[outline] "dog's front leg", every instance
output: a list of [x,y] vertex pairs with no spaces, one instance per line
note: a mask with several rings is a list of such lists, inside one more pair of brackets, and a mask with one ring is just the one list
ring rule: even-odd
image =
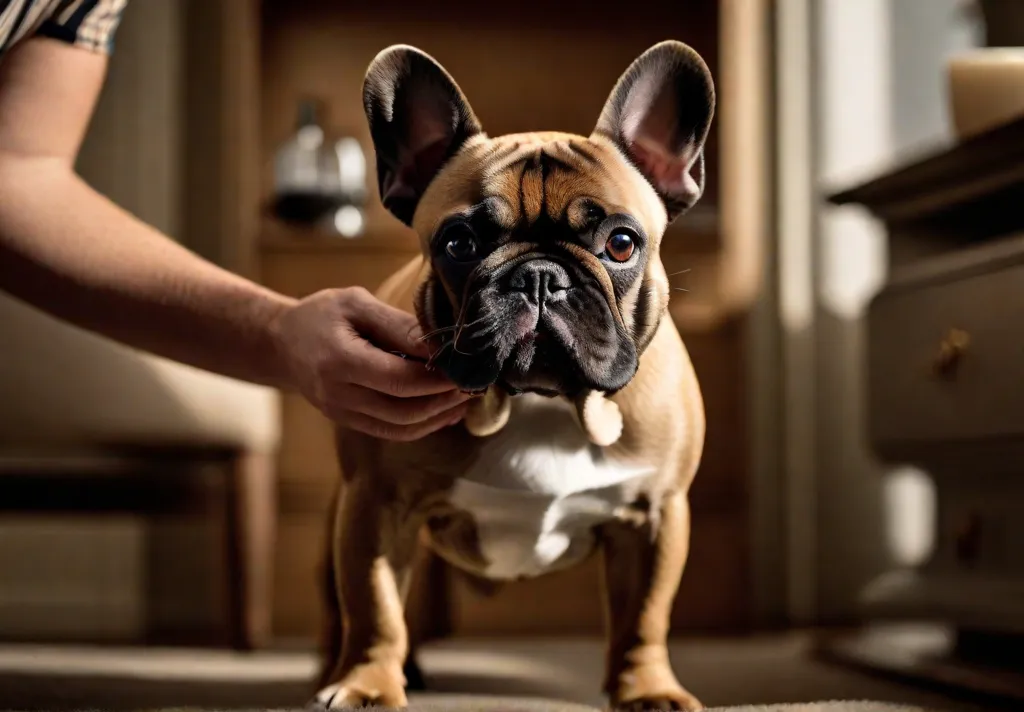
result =
[[332,542],[336,585],[343,617],[343,642],[340,660],[327,685],[316,696],[317,705],[332,709],[377,705],[389,708],[405,707],[407,703],[403,664],[408,653],[409,639],[403,611],[417,539],[418,520],[397,502],[384,496],[372,482],[364,478],[357,478],[344,488],[339,499]]
[[641,526],[634,522],[618,521],[603,528],[604,575],[608,606],[609,638],[605,688],[612,709],[636,711],[704,709],[701,703],[680,684],[671,668],[667,647],[671,611],[688,554],[690,523],[689,507],[685,491],[667,495],[657,516],[648,518]]

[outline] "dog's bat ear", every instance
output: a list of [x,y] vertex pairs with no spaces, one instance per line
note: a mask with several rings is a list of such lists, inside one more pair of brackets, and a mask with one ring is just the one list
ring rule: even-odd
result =
[[375,150],[380,197],[385,207],[405,224],[411,224],[418,203],[427,187],[447,160],[472,136],[481,132],[481,127],[463,93],[446,70],[429,55],[413,47],[397,45],[380,52],[370,65],[363,84],[363,101]]
[[666,41],[653,46],[636,59],[617,82],[604,107],[594,132],[613,141],[649,181],[665,204],[670,222],[694,205],[703,194],[705,183],[704,146],[715,110],[715,93],[713,79],[704,61],[696,51],[681,42]]

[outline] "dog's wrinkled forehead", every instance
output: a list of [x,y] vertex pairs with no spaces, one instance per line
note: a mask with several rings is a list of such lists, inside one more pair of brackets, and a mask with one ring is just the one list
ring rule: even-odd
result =
[[460,153],[447,163],[425,192],[412,226],[426,238],[451,215],[483,211],[496,228],[505,232],[519,231],[523,239],[541,238],[544,232],[584,231],[608,214],[630,214],[652,239],[658,239],[667,224],[666,212],[657,194],[640,173],[610,144],[576,135],[550,132],[539,132],[490,138],[483,136],[470,140]]
[[458,84],[436,60],[418,49],[398,44],[381,52],[369,66],[363,88],[363,100],[375,151],[378,186],[382,202],[391,213],[426,237],[443,216],[492,200],[505,202],[503,217],[511,220],[567,219],[575,203],[587,198],[607,212],[626,212],[642,224],[652,240],[660,236],[666,225],[698,202],[705,188],[704,147],[715,108],[714,85],[706,64],[690,46],[668,40],[649,48],[630,65],[612,89],[589,137],[544,132],[489,138]]

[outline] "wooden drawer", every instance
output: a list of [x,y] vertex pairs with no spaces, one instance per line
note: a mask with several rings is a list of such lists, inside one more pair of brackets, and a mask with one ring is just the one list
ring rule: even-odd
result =
[[883,456],[895,450],[902,453],[915,442],[928,443],[940,440],[952,443],[1024,436],[1024,241],[1015,241],[994,252],[987,249],[949,269],[930,269],[913,278],[895,281],[872,302],[868,319],[868,375],[872,440]]

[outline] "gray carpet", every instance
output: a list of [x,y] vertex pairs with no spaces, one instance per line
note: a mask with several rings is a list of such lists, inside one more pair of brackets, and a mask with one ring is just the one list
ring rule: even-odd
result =
[[[595,712],[596,708],[588,706],[547,700],[476,696],[470,697],[440,696],[434,700],[413,702],[406,712],[485,712],[489,710],[496,712]],[[920,707],[911,707],[868,701],[827,701],[817,703],[708,708],[705,712],[933,712]],[[375,712],[388,712],[382,708],[370,708]]]
[[[148,710],[289,710],[308,701],[318,661],[310,652],[269,652],[250,655],[193,650],[84,648],[0,645],[0,708],[29,711],[106,710],[112,712]],[[959,700],[937,692],[819,662],[809,655],[809,640],[800,634],[739,639],[692,639],[673,644],[671,654],[680,677],[710,709],[749,712],[975,712],[997,708]],[[593,712],[604,707],[600,687],[604,646],[599,639],[505,640],[444,640],[425,649],[421,662],[433,695],[411,695],[412,712]],[[867,699],[879,702],[828,704],[818,701]],[[766,707],[742,706],[762,702]]]
[[[430,700],[411,703],[405,712],[486,712],[492,710],[496,712],[595,712],[597,708],[571,703],[525,698],[515,698],[491,696],[439,696]],[[934,712],[920,707],[912,707],[867,701],[826,701],[817,703],[708,708],[705,712]],[[298,710],[257,710],[245,711],[233,710],[229,712],[301,712]],[[363,712],[394,712],[386,708],[363,708]],[[200,712],[199,710],[150,710],[145,712]],[[201,712],[215,712],[209,709]]]
[[[530,698],[520,698],[497,696],[476,696],[438,695],[412,702],[405,712],[600,712],[598,708],[572,703]],[[868,701],[825,701],[814,703],[707,708],[706,712],[936,712],[922,707],[897,705]],[[170,710],[143,710],[137,712],[218,712],[214,710],[204,710],[189,708]],[[300,709],[284,710],[255,710],[226,710],[222,712],[306,712]],[[372,707],[363,708],[363,712],[395,712],[387,708]]]

